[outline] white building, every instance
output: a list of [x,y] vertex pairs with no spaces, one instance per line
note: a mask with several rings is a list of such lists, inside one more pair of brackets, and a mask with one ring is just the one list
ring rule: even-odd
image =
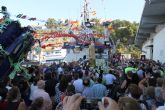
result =
[[146,1],[142,16],[139,28],[135,41],[136,44],[142,47],[142,54],[146,56],[147,59],[152,59],[156,61],[158,61],[158,60],[163,63],[165,63],[165,0],[146,0]]

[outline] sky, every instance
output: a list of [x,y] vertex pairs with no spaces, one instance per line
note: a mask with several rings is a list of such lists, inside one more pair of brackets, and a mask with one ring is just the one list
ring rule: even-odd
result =
[[[12,17],[15,15],[22,14],[26,15],[30,17],[36,17],[37,19],[41,19],[46,20],[49,18],[62,19],[82,20],[81,16],[80,18],[83,7],[84,0],[0,0],[0,6],[5,6],[8,8],[8,12],[10,13]],[[140,22],[140,20],[144,6],[145,0],[88,0],[90,4],[89,9],[90,7],[91,11],[96,11],[96,16],[93,16],[93,18],[99,18],[107,20],[112,20],[116,19],[127,20],[133,22],[133,21]],[[34,22],[26,20],[21,20],[22,23],[26,25],[36,23],[40,23],[38,22]]]

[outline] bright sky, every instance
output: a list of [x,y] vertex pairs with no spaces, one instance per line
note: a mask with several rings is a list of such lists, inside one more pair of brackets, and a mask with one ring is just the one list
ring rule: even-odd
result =
[[[6,6],[11,15],[23,14],[28,16],[31,17],[35,17],[38,19],[42,19],[47,20],[47,18],[64,19],[69,19],[78,20],[82,19],[80,17],[83,7],[83,1],[85,0],[0,0],[0,6]],[[114,20],[115,19],[119,19],[140,22],[140,20],[142,12],[144,5],[145,0],[87,0],[90,1],[90,7],[92,11],[96,11],[96,16],[93,17],[95,17],[105,19],[110,19]],[[28,24],[30,23],[31,24],[36,22],[32,22],[25,20],[27,21],[23,21],[23,23]]]

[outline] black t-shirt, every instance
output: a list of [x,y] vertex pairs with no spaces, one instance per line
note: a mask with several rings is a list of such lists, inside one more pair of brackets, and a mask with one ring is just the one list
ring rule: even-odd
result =
[[51,80],[47,80],[45,83],[45,89],[47,93],[48,93],[50,97],[55,95],[55,85],[56,85],[58,81],[55,79],[49,79]]
[[18,110],[18,105],[19,107],[20,102],[8,102],[7,106],[7,110]]

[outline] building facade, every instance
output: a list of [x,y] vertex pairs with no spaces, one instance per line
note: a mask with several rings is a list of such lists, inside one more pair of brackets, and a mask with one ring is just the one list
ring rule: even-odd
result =
[[147,59],[152,59],[156,61],[161,61],[159,62],[165,63],[165,0],[146,0],[146,1],[142,15],[140,24],[137,35],[135,39],[135,43],[142,48],[142,54],[146,56]]

